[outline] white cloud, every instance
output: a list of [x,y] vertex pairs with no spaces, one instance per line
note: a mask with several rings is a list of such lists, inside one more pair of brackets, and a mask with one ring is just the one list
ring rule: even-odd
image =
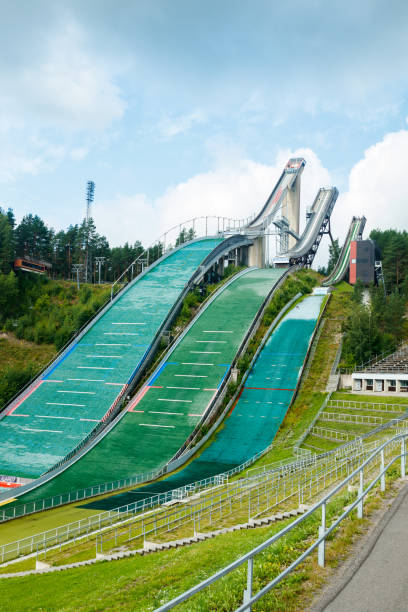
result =
[[88,154],[90,150],[86,147],[79,147],[74,149],[70,152],[70,157],[75,161],[80,161],[84,159]]
[[205,113],[202,110],[198,109],[190,113],[176,117],[165,117],[158,125],[159,132],[166,138],[172,138],[180,134],[183,134],[191,130],[194,125],[203,123],[206,119]]
[[119,88],[115,83],[115,69],[101,57],[94,56],[86,47],[86,37],[80,26],[71,21],[67,23],[64,28],[56,31],[46,40],[42,51],[25,57],[24,66],[17,72],[3,71],[3,75],[0,79],[0,102],[6,114],[10,116],[9,123],[11,127],[18,125],[57,126],[62,126],[69,131],[82,130],[100,131],[124,115],[125,105]]
[[[32,47],[21,45],[21,64],[11,70],[3,55],[0,60],[0,182],[11,182],[25,175],[34,175],[52,170],[67,157],[79,162],[88,154],[90,133],[94,144],[103,138],[103,132],[124,114],[125,106],[120,89],[114,81],[121,68],[89,50],[85,33],[82,28],[71,20],[66,19],[63,26],[53,28]],[[84,146],[84,133],[88,143]]]
[[407,170],[408,130],[403,130],[387,134],[384,139],[366,150],[363,158],[352,169],[349,176],[349,184],[348,191],[340,196],[333,215],[333,225],[335,229],[335,234],[344,238],[352,215],[364,215],[367,219],[366,229],[364,235],[368,237],[370,230],[378,227],[382,229],[390,228],[403,229],[408,229],[408,174]]
[[300,149],[293,152],[282,150],[278,155],[273,165],[262,164],[246,159],[235,159],[229,163],[224,157],[220,158],[214,169],[197,175],[168,189],[164,194],[153,200],[142,194],[119,196],[111,203],[98,204],[94,211],[95,221],[99,232],[105,234],[113,245],[122,244],[126,241],[133,242],[138,239],[142,240],[145,244],[154,240],[166,230],[184,221],[195,217],[217,215],[233,218],[243,218],[260,209],[268,197],[289,157],[294,156],[304,156],[308,162],[302,177],[302,188],[301,223],[305,216],[305,208],[312,203],[319,187],[330,183],[330,175],[312,150],[308,149]]
[[13,144],[3,147],[0,140],[0,182],[10,182],[14,181],[23,175],[28,175],[35,176],[42,172],[46,172],[52,170],[65,156],[65,148],[62,146],[57,146],[51,145],[45,142],[37,141],[34,145],[31,143],[26,145],[26,150],[19,146]]
[[94,207],[93,214],[98,233],[107,236],[111,246],[123,245],[126,241],[133,244],[136,240],[141,240],[145,244],[154,240],[159,233],[156,222],[157,217],[153,203],[143,194],[136,194],[132,196],[119,194],[112,202],[100,202]]

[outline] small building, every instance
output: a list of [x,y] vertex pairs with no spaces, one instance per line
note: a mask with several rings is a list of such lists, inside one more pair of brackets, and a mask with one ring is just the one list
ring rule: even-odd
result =
[[30,272],[45,275],[50,273],[52,266],[50,263],[42,260],[35,259],[29,256],[22,257],[17,257],[14,262],[14,270],[19,270],[25,272]]
[[375,245],[373,241],[369,240],[363,240],[359,239],[351,242],[350,249],[349,283],[354,285],[359,278],[364,284],[369,284],[375,281]]
[[357,371],[352,373],[351,378],[352,391],[363,394],[368,393],[389,395],[390,394],[408,393],[408,345],[404,345],[400,349],[388,356]]

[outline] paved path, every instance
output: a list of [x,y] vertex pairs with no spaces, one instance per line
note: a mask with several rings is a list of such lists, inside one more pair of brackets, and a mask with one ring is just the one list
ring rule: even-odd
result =
[[335,589],[339,590],[330,603],[326,603],[333,595],[329,594],[322,606],[318,606],[319,610],[327,612],[377,612],[381,611],[406,612],[408,607],[408,486],[406,484],[389,511],[385,514],[364,546],[357,560],[349,569],[344,577],[342,585],[337,584]]

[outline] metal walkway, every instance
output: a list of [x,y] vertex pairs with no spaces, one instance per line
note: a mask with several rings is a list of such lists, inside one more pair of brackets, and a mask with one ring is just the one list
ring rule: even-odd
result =
[[359,550],[357,558],[347,574],[340,579],[340,583],[332,586],[338,592],[327,606],[322,602],[314,608],[314,612],[343,612],[348,609],[357,612],[371,612],[389,610],[393,612],[403,612],[407,611],[408,593],[408,568],[407,564],[408,534],[406,527],[406,518],[408,514],[408,489],[406,485],[393,507],[383,517],[377,528],[365,544],[363,552]]

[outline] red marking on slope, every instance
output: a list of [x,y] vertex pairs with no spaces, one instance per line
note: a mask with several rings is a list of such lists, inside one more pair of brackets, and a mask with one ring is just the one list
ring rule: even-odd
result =
[[9,488],[17,488],[21,486],[23,486],[19,483],[15,483],[0,481],[0,487]]
[[42,384],[43,381],[41,381],[35,385],[16,405],[7,413],[8,416],[13,414],[18,407]]
[[131,404],[128,409],[128,412],[137,412],[133,410],[143,398],[148,391],[151,387],[147,386],[145,388],[141,390],[141,391],[136,397]]
[[240,392],[239,392],[238,396],[236,400],[232,406],[230,412],[228,414],[229,417],[235,408],[244,390],[244,387],[242,387]]

